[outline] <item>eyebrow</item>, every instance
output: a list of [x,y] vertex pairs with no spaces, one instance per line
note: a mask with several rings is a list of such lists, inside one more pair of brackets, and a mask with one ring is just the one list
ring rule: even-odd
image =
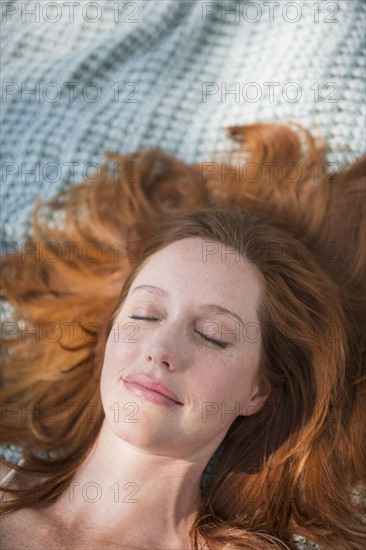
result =
[[[224,314],[229,315],[234,318],[238,321],[243,325],[245,325],[241,318],[235,313],[221,306],[214,304],[206,304],[201,306],[200,305],[200,309],[206,313],[213,313]],[[159,297],[168,297],[171,295],[167,291],[159,287],[151,285],[139,285],[132,290],[131,294],[138,290],[144,290],[150,293]]]

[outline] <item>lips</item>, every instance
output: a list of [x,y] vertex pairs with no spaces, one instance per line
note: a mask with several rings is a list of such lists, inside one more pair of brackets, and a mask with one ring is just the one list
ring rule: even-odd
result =
[[181,405],[183,405],[176,394],[161,382],[160,382],[140,373],[132,374],[124,378],[124,381],[130,383],[135,384],[164,396]]

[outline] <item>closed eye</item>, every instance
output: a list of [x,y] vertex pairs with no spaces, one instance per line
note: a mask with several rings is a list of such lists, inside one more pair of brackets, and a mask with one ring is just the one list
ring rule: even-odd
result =
[[129,317],[129,318],[137,320],[153,321],[157,321],[160,319],[153,317],[147,317],[135,315],[133,315]]
[[197,331],[195,331],[205,342],[210,343],[222,349],[224,349],[229,345],[227,344],[229,343],[216,340],[209,338],[205,335]]
[[[228,343],[212,339],[201,333],[197,331],[193,331],[200,336],[199,337],[206,342],[214,345],[222,349],[225,349],[228,345]],[[128,317],[135,320],[148,321],[159,321],[159,319],[154,317],[134,315]]]

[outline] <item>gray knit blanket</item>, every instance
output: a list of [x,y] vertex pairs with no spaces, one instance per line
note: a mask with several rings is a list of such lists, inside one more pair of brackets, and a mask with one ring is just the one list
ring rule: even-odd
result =
[[[225,128],[230,125],[277,121],[296,121],[325,139],[331,146],[327,159],[334,170],[365,152],[365,26],[366,6],[364,0],[261,0],[249,1],[157,0],[37,1],[5,0],[0,3],[2,30],[1,111],[1,238],[3,251],[18,245],[27,234],[33,203],[38,194],[47,199],[63,188],[79,181],[94,177],[104,159],[103,151],[130,152],[151,146],[158,147],[190,163],[210,160],[228,150],[230,143],[225,135]],[[15,461],[17,449],[2,446],[1,453]],[[313,547],[299,539],[299,549]]]

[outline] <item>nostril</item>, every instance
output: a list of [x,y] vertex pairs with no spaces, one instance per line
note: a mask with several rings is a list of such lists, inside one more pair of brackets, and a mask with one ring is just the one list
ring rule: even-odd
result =
[[154,356],[150,354],[148,356],[148,361],[151,362],[152,362],[158,365],[163,365],[167,367],[167,368],[171,368],[171,366],[172,366],[170,361],[166,359],[158,359],[157,356]]

